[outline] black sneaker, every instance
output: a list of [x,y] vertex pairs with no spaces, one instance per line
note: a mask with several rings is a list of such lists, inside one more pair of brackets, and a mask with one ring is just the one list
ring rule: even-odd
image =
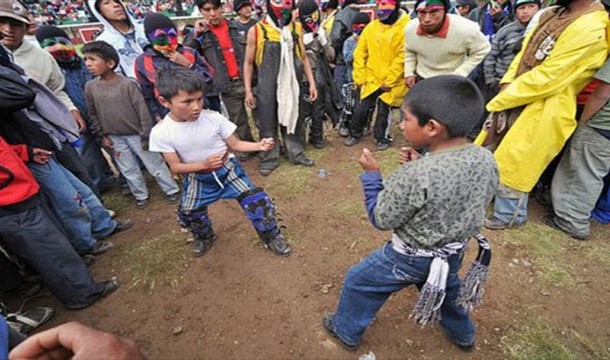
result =
[[338,340],[339,340],[340,345],[347,350],[351,351],[355,351],[359,348],[360,344],[351,345],[347,343],[336,333],[333,325],[332,322],[334,314],[326,314],[323,318],[323,326],[326,331],[333,337]]
[[351,136],[350,136],[346,138],[344,142],[345,146],[352,146],[358,143],[359,141],[359,139],[355,137]]
[[390,146],[390,144],[388,143],[382,142],[378,142],[376,145],[376,150],[379,151],[383,151],[387,150]]
[[148,199],[143,199],[141,200],[136,200],[136,207],[140,209],[146,208],[148,205]]
[[101,255],[107,252],[112,248],[115,246],[112,242],[104,240],[97,240],[92,247],[89,252],[84,255]]
[[262,238],[263,245],[268,249],[279,255],[284,256],[288,256],[291,254],[292,250],[291,246],[286,240],[281,233],[271,230],[265,234]]
[[210,250],[217,237],[213,230],[203,239],[196,240],[195,245],[195,249],[193,250],[193,254],[196,258],[202,256]]
[[167,202],[168,200],[171,203],[175,203],[179,200],[180,196],[180,194],[178,193],[174,193],[176,194],[166,195]]
[[98,292],[88,297],[84,301],[68,304],[64,304],[65,308],[73,310],[77,310],[85,308],[90,306],[96,302],[117,290],[119,287],[118,281],[114,280],[105,281],[97,284],[100,288]]
[[263,176],[268,176],[280,165],[277,163],[272,165],[265,164],[261,165],[260,174]]
[[340,127],[338,131],[339,135],[342,137],[348,137],[349,135],[349,129],[346,127]]
[[301,154],[295,158],[292,162],[293,164],[298,165],[302,165],[307,167],[311,167],[315,165],[314,161],[308,158],[303,154]]

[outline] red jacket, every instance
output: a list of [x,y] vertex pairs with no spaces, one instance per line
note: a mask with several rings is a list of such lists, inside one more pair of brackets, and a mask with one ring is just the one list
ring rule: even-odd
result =
[[28,152],[25,145],[9,145],[0,135],[0,208],[17,204],[29,199],[36,195],[39,191],[39,186],[35,179],[25,164],[29,159]]

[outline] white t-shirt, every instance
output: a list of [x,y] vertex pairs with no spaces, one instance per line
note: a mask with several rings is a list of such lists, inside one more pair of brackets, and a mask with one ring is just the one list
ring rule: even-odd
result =
[[215,154],[227,152],[227,148],[226,140],[233,134],[236,129],[236,125],[231,122],[219,113],[211,110],[203,110],[198,119],[194,121],[184,122],[178,122],[171,119],[168,115],[160,122],[154,126],[151,132],[149,142],[149,150],[154,152],[169,153],[176,152],[183,163],[192,163],[202,161]]

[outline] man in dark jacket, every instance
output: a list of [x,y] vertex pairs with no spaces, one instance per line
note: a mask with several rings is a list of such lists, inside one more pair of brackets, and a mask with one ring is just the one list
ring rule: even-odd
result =
[[[246,43],[246,33],[241,34],[240,29],[235,22],[223,18],[220,0],[197,0],[197,5],[203,17],[196,27],[194,36],[186,41],[185,45],[196,49],[205,59],[209,61],[215,72],[213,80],[214,89],[220,93],[228,112],[230,121],[237,125],[236,135],[243,141],[254,141],[248,121],[248,115],[244,104],[245,90],[243,79],[243,66]],[[249,157],[245,154],[239,154],[240,161]]]

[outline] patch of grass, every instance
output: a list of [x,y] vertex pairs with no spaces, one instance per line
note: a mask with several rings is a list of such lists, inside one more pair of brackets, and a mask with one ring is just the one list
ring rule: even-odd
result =
[[376,152],[372,155],[377,159],[384,177],[386,177],[390,174],[400,166],[399,161],[399,149],[395,147],[390,147],[388,150],[380,152]]
[[353,218],[365,215],[365,211],[364,206],[362,199],[357,200],[359,201],[354,200],[350,201],[351,200],[340,201],[335,204],[332,211],[333,215],[336,216],[348,218]]
[[574,330],[571,330],[571,333],[574,337],[586,350],[594,359],[610,359],[610,351],[603,346],[596,343],[590,339]]
[[529,222],[526,226],[516,229],[506,231],[505,238],[508,243],[518,245],[517,251],[517,255],[531,259],[538,271],[539,278],[544,285],[560,286],[565,288],[577,286],[578,281],[574,273],[572,265],[566,262],[561,260],[567,258],[567,250],[565,246],[566,242],[553,230],[542,224]]
[[286,161],[281,161],[280,168],[274,171],[270,177],[265,187],[276,197],[281,197],[289,199],[293,199],[302,192],[307,189],[313,178],[318,171],[316,167],[311,167],[297,166],[290,164]]
[[610,269],[610,246],[604,242],[600,241],[590,241],[586,242],[587,248],[584,253],[586,257],[600,264],[609,269]]
[[538,317],[527,317],[531,320],[524,327],[510,331],[502,341],[501,346],[512,359],[519,360],[574,360],[578,358],[562,344],[562,340],[558,338],[556,330],[549,324]]
[[175,288],[179,282],[186,264],[189,258],[183,244],[184,238],[187,234],[180,234],[175,229],[167,233],[149,240],[141,241],[133,241],[117,247],[116,251],[112,254],[130,276],[130,288],[142,288],[148,290],[151,294],[158,285],[169,285]]
[[121,194],[121,188],[115,188],[103,194],[104,204],[105,208],[114,210],[119,214],[124,214],[133,202],[133,197],[131,196],[128,197]]

